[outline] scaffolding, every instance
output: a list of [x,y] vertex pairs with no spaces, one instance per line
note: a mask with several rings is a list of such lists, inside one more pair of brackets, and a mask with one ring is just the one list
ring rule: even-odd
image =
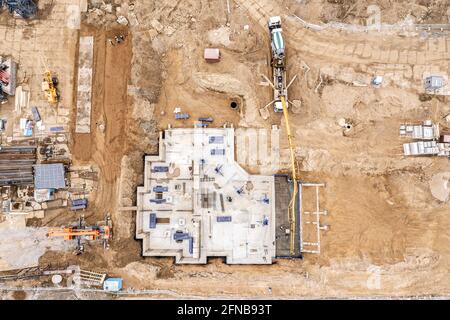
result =
[[[303,206],[302,208],[303,201],[300,201],[300,214],[304,216],[300,221],[300,251],[303,253],[309,253],[320,254],[321,244],[321,231],[325,231],[329,229],[328,225],[321,225],[320,216],[327,216],[329,212],[320,209],[320,188],[324,188],[326,184],[320,183],[299,183],[299,194],[302,195],[304,188],[315,188],[315,211],[303,211]],[[306,240],[303,238],[306,234],[302,231],[308,226],[315,226],[314,238]]]

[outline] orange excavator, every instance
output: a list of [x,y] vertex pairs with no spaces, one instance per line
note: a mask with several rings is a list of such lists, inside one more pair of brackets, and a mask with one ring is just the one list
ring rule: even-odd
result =
[[103,241],[105,249],[109,247],[108,242],[112,235],[111,230],[112,232],[111,220],[108,214],[103,225],[98,224],[94,226],[85,226],[84,216],[81,216],[77,225],[68,227],[50,228],[47,234],[47,237],[61,237],[65,240],[77,240],[77,245],[76,250],[74,254],[78,255],[84,252],[84,246],[81,241]]

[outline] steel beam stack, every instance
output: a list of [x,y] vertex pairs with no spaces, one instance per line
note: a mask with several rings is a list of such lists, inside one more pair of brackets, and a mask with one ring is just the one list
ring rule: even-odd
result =
[[0,150],[0,186],[5,186],[12,185],[21,186],[32,185],[34,184],[33,171],[33,166],[36,162],[36,146],[2,146]]

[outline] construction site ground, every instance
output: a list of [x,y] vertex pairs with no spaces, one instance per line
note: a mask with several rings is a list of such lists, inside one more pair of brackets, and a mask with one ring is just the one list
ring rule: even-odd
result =
[[[213,297],[291,298],[449,296],[450,229],[450,203],[437,200],[430,192],[430,181],[435,174],[449,171],[449,160],[444,157],[404,157],[398,127],[403,123],[415,123],[430,119],[441,124],[441,130],[450,132],[450,125],[442,119],[450,112],[449,98],[423,95],[423,75],[428,72],[445,74],[450,68],[450,31],[429,32],[405,30],[355,32],[326,28],[320,31],[306,28],[298,18],[317,24],[340,19],[346,23],[361,23],[365,1],[343,1],[344,15],[336,4],[321,7],[326,1],[311,1],[300,5],[296,1],[230,0],[230,15],[225,0],[134,1],[134,8],[128,12],[129,25],[125,26],[85,13],[79,30],[66,25],[67,6],[81,4],[79,0],[39,1],[43,9],[40,19],[29,23],[9,17],[4,11],[0,16],[0,54],[11,55],[19,62],[19,79],[28,76],[32,98],[50,113],[40,90],[42,69],[31,61],[40,53],[59,74],[66,112],[73,166],[95,166],[99,173],[95,190],[89,194],[90,204],[84,215],[91,225],[111,213],[114,234],[108,250],[97,244],[87,245],[83,255],[75,256],[69,248],[57,245],[40,256],[39,266],[65,267],[73,265],[123,278],[125,289],[142,290],[142,297],[163,298]],[[214,117],[213,127],[230,124],[245,131],[254,128],[271,130],[273,124],[280,127],[281,172],[289,173],[289,153],[283,117],[269,108],[269,117],[265,120],[259,112],[273,97],[272,90],[261,76],[270,74],[267,19],[275,15],[281,15],[288,60],[288,78],[298,75],[289,92],[290,99],[298,102],[290,107],[290,121],[295,137],[295,150],[302,181],[324,183],[320,206],[329,212],[321,218],[328,231],[321,231],[321,254],[305,254],[302,260],[279,259],[272,265],[228,265],[220,258],[210,259],[208,265],[175,265],[172,258],[142,258],[141,243],[135,240],[135,213],[119,209],[135,205],[136,186],[143,184],[143,155],[157,153],[158,131],[168,127],[191,127],[199,117]],[[91,125],[91,133],[75,134],[77,49],[80,35],[94,35],[94,53]],[[74,292],[27,290],[32,286],[52,286],[49,280],[33,279],[2,283],[0,289],[6,299],[71,298]],[[38,220],[28,221],[28,228],[41,228],[71,224],[79,215],[72,212],[57,210]],[[206,63],[203,58],[204,47],[219,47],[222,55],[220,63]],[[387,11],[385,23],[393,24],[404,19],[380,0],[381,12]],[[173,111],[177,107],[191,116],[189,120],[175,120]],[[256,164],[240,163],[252,173],[268,173]],[[385,77],[380,88],[371,87],[370,81],[375,74]],[[104,297],[101,292],[77,292],[77,298]],[[351,122],[354,127],[346,133],[338,123],[343,118]],[[314,194],[305,194],[305,205],[313,211]],[[124,34],[125,42],[112,46],[108,40]],[[425,23],[444,23],[440,16],[431,15]],[[15,108],[1,105],[0,111],[3,118]],[[233,100],[239,103],[236,111],[229,106]],[[17,242],[17,254],[25,243]],[[128,8],[128,1],[121,1],[122,8]],[[123,298],[136,297],[124,294]]]

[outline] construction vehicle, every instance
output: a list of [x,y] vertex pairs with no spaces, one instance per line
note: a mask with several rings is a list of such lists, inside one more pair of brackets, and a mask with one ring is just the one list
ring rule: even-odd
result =
[[32,0],[0,0],[0,11],[5,5],[11,14],[15,14],[25,19],[30,19],[35,17],[37,13],[37,7],[36,3]]
[[47,100],[50,104],[54,104],[58,103],[59,99],[59,94],[57,88],[58,82],[57,78],[52,76],[51,72],[48,69],[44,74],[44,78],[42,84],[42,91],[45,93]]
[[274,89],[274,99],[263,108],[264,109],[273,104],[275,113],[283,112],[282,102],[280,97],[283,97],[287,108],[289,107],[288,90],[296,78],[296,75],[287,85],[286,66],[286,57],[285,46],[282,34],[281,19],[278,15],[274,17],[270,17],[268,25],[271,42],[271,52],[272,82],[266,75],[262,75],[269,84]]
[[287,99],[286,71],[285,64],[285,48],[282,33],[281,23],[281,19],[278,15],[274,17],[270,17],[268,25],[271,41],[271,61],[273,76],[274,98],[274,112],[282,112],[283,110],[279,97],[284,96],[286,101]]
[[101,222],[94,226],[86,226],[83,214],[81,215],[77,224],[69,227],[50,228],[48,234],[47,232],[47,237],[61,237],[65,240],[77,240],[77,245],[74,254],[78,255],[84,252],[84,247],[83,242],[87,241],[90,242],[95,241],[99,241],[103,242],[105,249],[109,247],[108,242],[112,235],[112,229],[111,220],[108,214],[106,217],[105,222]]
[[281,19],[279,16],[269,17],[268,27],[271,38],[272,57],[273,61],[272,62],[280,67],[284,67],[285,50],[284,41],[282,35]]
[[281,19],[279,16],[269,17],[268,27],[271,39],[271,63],[273,74],[273,82],[268,79],[265,75],[262,75],[272,87],[274,91],[274,100],[264,107],[265,108],[274,103],[274,112],[283,112],[287,133],[290,152],[291,169],[292,173],[291,180],[293,184],[293,190],[288,209],[288,218],[290,229],[290,252],[291,256],[295,256],[295,240],[297,236],[296,226],[297,212],[298,181],[297,166],[294,148],[294,137],[291,131],[289,122],[288,105],[288,89],[297,77],[295,75],[288,85],[286,85],[286,55],[284,41],[282,36]]

